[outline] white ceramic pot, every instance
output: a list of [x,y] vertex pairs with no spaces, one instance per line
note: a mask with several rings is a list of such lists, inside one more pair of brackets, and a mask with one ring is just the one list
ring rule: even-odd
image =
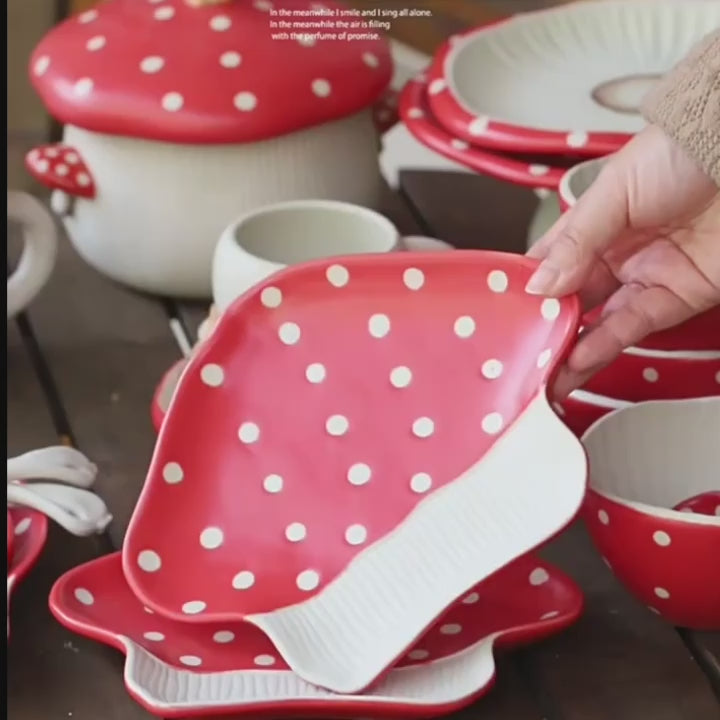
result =
[[16,268],[8,277],[7,286],[7,317],[11,318],[26,308],[45,284],[49,278],[55,263],[57,252],[57,234],[54,221],[43,205],[28,193],[9,191],[7,195],[7,219],[19,224],[22,232],[23,250]]
[[[382,99],[393,72],[388,46],[383,40],[354,43],[327,43],[311,40],[276,41],[270,38],[267,3],[224,0],[210,4],[179,0],[165,0],[162,5],[109,0],[51,30],[31,57],[31,74],[35,86],[51,113],[65,125],[63,143],[34,149],[25,163],[31,175],[55,191],[52,202],[77,250],[88,263],[110,277],[139,290],[174,297],[210,298],[213,247],[223,228],[239,214],[269,203],[304,198],[332,199],[375,207],[381,194],[381,177],[377,159],[379,139],[372,108]],[[273,7],[292,6],[294,0],[278,0]],[[127,33],[129,22],[137,32]]]
[[212,277],[213,295],[216,309],[220,314],[238,297],[254,285],[287,266],[330,256],[343,256],[364,253],[381,253],[408,249],[421,251],[446,250],[451,246],[433,239],[418,237],[403,238],[393,223],[383,216],[369,209],[352,204],[329,201],[312,200],[274,204],[244,215],[225,229],[218,242],[214,255]]

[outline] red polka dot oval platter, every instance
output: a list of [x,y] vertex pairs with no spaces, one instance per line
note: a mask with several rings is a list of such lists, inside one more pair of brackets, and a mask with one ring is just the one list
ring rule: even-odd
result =
[[[11,595],[17,586],[27,574],[36,562],[45,544],[47,535],[47,519],[45,515],[36,511],[18,507],[9,507],[7,512],[8,516],[8,557],[7,580],[7,634],[10,635],[10,621],[9,616]],[[10,534],[12,528],[12,538]]]
[[370,691],[357,695],[337,695],[308,684],[290,670],[268,638],[254,626],[242,622],[191,624],[170,620],[149,611],[132,593],[123,575],[119,554],[112,554],[73,569],[57,581],[50,595],[50,609],[62,624],[77,633],[117,648],[126,655],[125,682],[130,695],[150,712],[164,718],[233,713],[234,717],[263,712],[279,715],[349,716],[367,713],[375,716],[408,718],[431,717],[461,708],[490,690],[496,674],[492,651],[536,641],[568,627],[581,613],[582,597],[576,585],[559,571],[529,555],[516,561],[470,591],[450,608]]
[[643,101],[664,74],[673,68],[710,29],[720,26],[720,3],[703,0],[655,0],[593,0],[524,13],[452,37],[437,51],[429,75],[429,100],[436,118],[451,134],[474,145],[497,150],[597,157],[617,150],[646,125],[641,112]]
[[197,623],[246,620],[266,632],[291,668],[307,682],[341,693],[359,692],[376,680],[456,598],[480,581],[552,537],[577,514],[585,491],[587,470],[583,446],[552,411],[546,388],[577,335],[580,312],[577,298],[545,299],[524,292],[536,262],[520,256],[476,250],[350,256],[293,266],[255,286],[228,308],[183,372],[159,434],[146,482],[129,526],[123,550],[123,567],[130,586],[144,604],[173,620]]

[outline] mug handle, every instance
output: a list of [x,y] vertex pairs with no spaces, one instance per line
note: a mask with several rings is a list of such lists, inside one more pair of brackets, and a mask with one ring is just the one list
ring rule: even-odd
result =
[[39,201],[27,193],[14,191],[7,191],[7,207],[8,219],[17,222],[21,225],[23,238],[23,250],[17,267],[8,278],[7,289],[7,318],[12,317],[22,311],[31,302],[47,281],[55,264],[57,253],[58,238],[55,223],[51,215]]

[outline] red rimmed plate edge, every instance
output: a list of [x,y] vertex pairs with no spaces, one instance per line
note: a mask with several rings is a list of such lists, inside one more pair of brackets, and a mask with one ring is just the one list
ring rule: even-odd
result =
[[[505,552],[502,558],[487,558],[483,569],[475,569],[478,556],[484,556],[473,543],[464,544],[450,538],[457,529],[456,519],[441,531],[437,522],[430,523],[435,533],[408,531],[408,527],[426,527],[427,523],[417,519],[418,507],[434,507],[422,502],[398,528],[353,559],[343,573],[327,585],[324,591],[304,602],[277,610],[244,616],[221,614],[182,615],[155,604],[135,582],[133,561],[123,551],[123,567],[128,582],[134,593],[144,604],[165,617],[185,622],[232,621],[243,619],[255,625],[268,636],[289,666],[306,681],[342,693],[354,694],[368,688],[391,667],[456,597],[517,558],[545,544],[571,523],[580,512],[587,485],[588,466],[584,447],[560,418],[549,400],[547,390],[576,340],[580,321],[580,302],[575,295],[562,299],[570,304],[571,320],[566,335],[549,364],[546,384],[540,386],[535,396],[480,461],[451,483],[451,487],[467,486],[476,475],[478,466],[487,464],[486,457],[498,455],[497,448],[521,427],[530,441],[537,437],[537,426],[551,428],[562,446],[561,452],[552,441],[539,443],[539,453],[545,456],[540,464],[557,468],[559,458],[569,456],[565,481],[571,486],[564,508],[558,501],[553,506],[557,517],[533,540],[521,539],[528,523],[518,523],[518,531],[514,536],[517,546]],[[352,623],[338,622],[337,617],[353,618],[359,609],[353,591],[348,591],[347,570],[352,566],[356,576],[360,568],[361,579],[353,578],[352,584],[368,585],[362,574],[372,576],[375,572],[372,558],[382,545],[386,556],[389,538],[397,546],[425,546],[424,558],[429,559],[435,544],[444,545],[455,554],[462,544],[466,567],[474,568],[443,583],[434,583],[435,592],[442,594],[442,600],[435,600],[432,618],[425,614],[410,632],[401,629],[404,640],[388,648],[391,638],[382,631],[373,635],[386,641],[365,647],[366,630],[355,627],[350,643],[337,636],[338,626],[352,627]],[[438,262],[437,252],[371,255],[326,258],[281,270],[247,291],[222,315],[214,335],[219,335],[221,326],[249,299],[290,273],[325,269],[329,263],[362,264],[397,258]],[[498,263],[508,262],[523,265],[531,271],[538,263],[524,256],[494,251],[457,251],[446,255],[450,262],[467,262],[471,256],[495,257]],[[428,588],[417,588],[412,572],[396,590],[395,599],[401,607],[412,607]],[[351,677],[343,672],[349,662],[359,669],[357,661],[366,648],[376,658],[382,656],[381,662],[369,662],[365,670]],[[526,489],[539,491],[541,495],[526,502],[528,516],[532,518],[546,494],[545,482],[529,482]],[[209,343],[202,346],[183,372],[183,376],[202,366],[209,349]],[[333,679],[311,665],[317,657],[338,673]],[[129,526],[128,537],[138,519],[137,509],[142,507],[148,488],[146,482]],[[463,513],[474,515],[466,498],[454,498]],[[382,629],[383,608],[375,604],[374,612]],[[397,576],[406,574],[407,568],[404,561],[396,563]],[[506,456],[528,458],[514,448]],[[180,394],[181,378],[171,408]],[[163,435],[164,425],[156,446],[156,453]],[[436,558],[435,566],[443,566]],[[154,453],[151,466],[157,461]],[[288,641],[294,636],[299,642]]]
[[[514,15],[502,20],[479,26],[453,36],[442,45],[434,56],[427,73],[428,86],[434,82],[438,92],[428,92],[429,102],[437,122],[448,132],[476,146],[492,150],[521,153],[556,154],[590,158],[615,152],[632,138],[633,134],[605,132],[587,132],[582,129],[556,131],[542,130],[495,120],[483,115],[477,116],[467,111],[454,96],[447,80],[447,72],[452,52],[458,45],[478,36],[492,32],[497,25],[513,22]],[[520,14],[524,16],[549,13],[563,8],[551,8]],[[476,133],[470,132],[471,125],[479,129]]]
[[[48,524],[47,517],[43,514],[33,510],[22,508],[9,507],[8,511],[13,518],[15,536],[12,560],[7,573],[7,634],[10,635],[10,608],[12,592],[24,578],[34,565],[44,547],[47,538]],[[22,522],[28,519],[31,520],[26,530],[18,532],[18,528],[22,526]]]
[[[401,93],[399,106],[400,118],[410,132],[419,142],[443,156],[477,172],[526,187],[557,190],[565,172],[564,168],[525,162],[497,154],[474,145],[465,138],[455,137],[443,126],[438,123],[428,100],[428,81],[423,73],[407,82]],[[515,148],[519,153],[522,148]]]
[[[294,715],[307,712],[323,716],[371,711],[381,717],[427,718],[460,710],[489,692],[494,685],[496,677],[495,650],[502,651],[540,641],[569,627],[581,616],[585,598],[576,583],[556,567],[542,562],[543,569],[551,571],[554,579],[562,583],[571,596],[572,607],[559,614],[551,611],[533,623],[522,624],[491,634],[456,653],[430,662],[389,670],[385,676],[369,693],[362,695],[346,695],[336,694],[305,682],[290,670],[257,669],[202,673],[175,667],[159,659],[127,636],[115,633],[73,617],[65,612],[61,589],[78,571],[104,558],[99,558],[69,570],[54,583],[49,596],[49,609],[59,623],[77,634],[116,649],[126,656],[123,677],[129,695],[147,711],[161,718],[237,714],[263,714],[285,712]],[[203,685],[223,700],[176,703],[159,697],[161,693],[144,680],[147,672],[157,684],[164,683],[166,687],[185,688],[185,696],[193,692],[202,695]],[[284,697],[263,696],[263,682],[270,675],[288,694]],[[448,693],[457,685],[457,696],[424,701],[418,692],[442,691]],[[227,699],[237,688],[250,691],[249,696],[229,705]]]

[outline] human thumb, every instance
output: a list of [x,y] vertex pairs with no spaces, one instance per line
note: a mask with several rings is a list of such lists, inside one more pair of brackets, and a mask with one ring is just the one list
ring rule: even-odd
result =
[[603,169],[590,187],[579,200],[548,232],[527,255],[542,260],[540,265],[530,279],[526,287],[527,293],[558,297],[580,291],[604,253],[628,225],[628,189],[622,175],[614,170],[614,157]]

